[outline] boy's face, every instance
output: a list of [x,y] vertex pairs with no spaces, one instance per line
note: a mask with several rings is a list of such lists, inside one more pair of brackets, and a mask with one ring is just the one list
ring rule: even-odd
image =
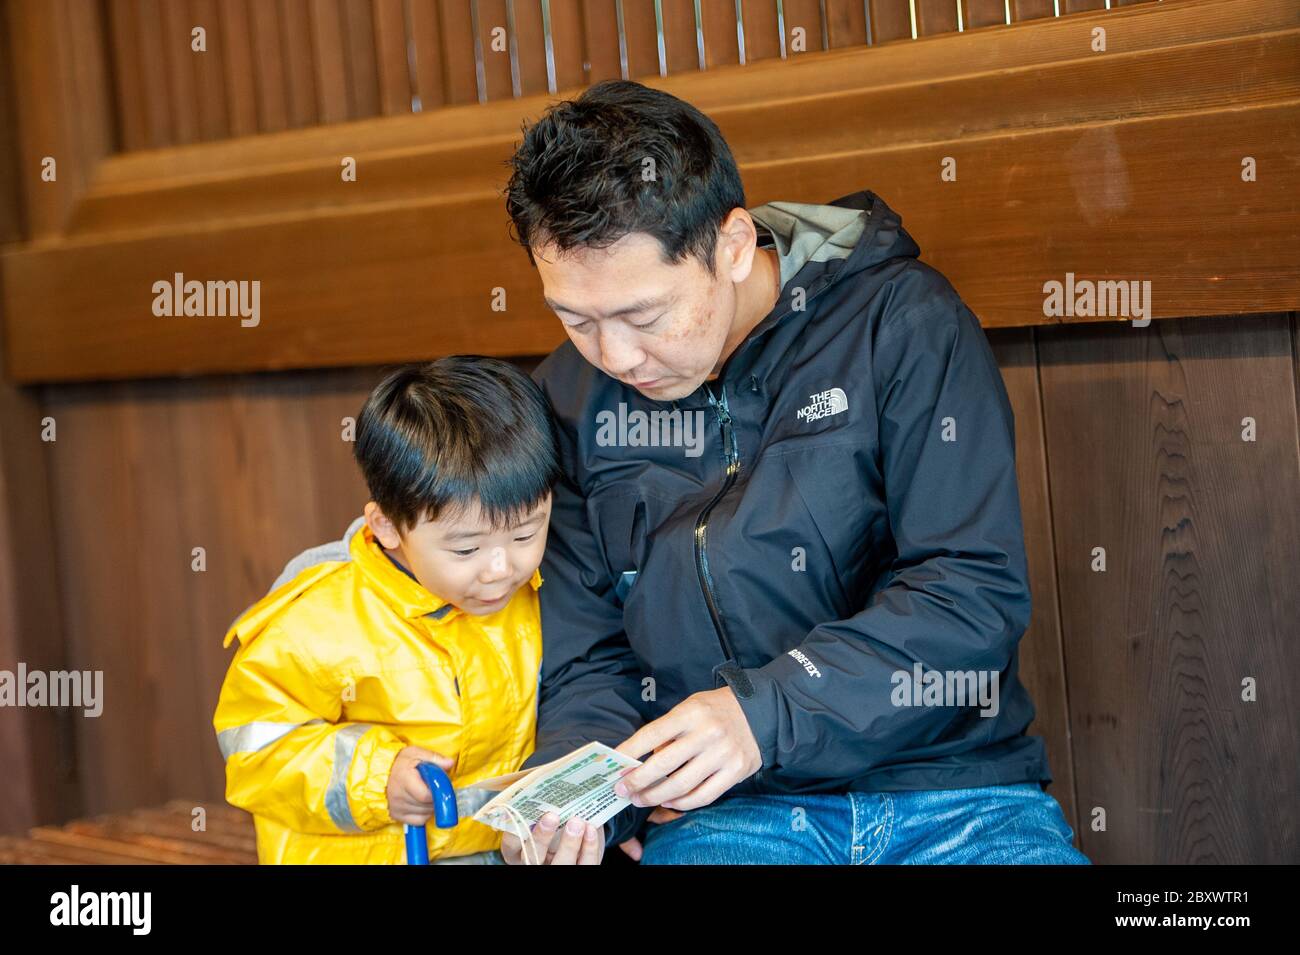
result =
[[410,570],[425,589],[451,602],[463,611],[475,615],[487,615],[503,609],[520,586],[526,585],[540,565],[545,548],[552,499],[549,492],[543,502],[513,527],[493,529],[483,516],[477,501],[459,513],[445,512],[435,521],[425,520],[401,535],[374,501],[367,503],[364,516],[379,542]]

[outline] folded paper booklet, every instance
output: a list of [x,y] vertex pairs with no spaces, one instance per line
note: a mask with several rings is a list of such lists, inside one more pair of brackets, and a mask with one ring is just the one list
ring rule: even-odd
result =
[[641,762],[621,754],[606,745],[593,741],[564,757],[534,768],[475,782],[474,787],[500,793],[475,812],[472,819],[506,832],[511,832],[510,814],[502,808],[509,804],[530,827],[547,811],[557,812],[562,824],[574,815],[599,827],[631,802],[612,791],[624,768],[639,766]]

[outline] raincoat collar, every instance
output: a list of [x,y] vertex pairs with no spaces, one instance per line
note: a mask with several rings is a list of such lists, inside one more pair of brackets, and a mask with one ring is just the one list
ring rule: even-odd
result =
[[[447,600],[431,592],[395,563],[386,553],[368,525],[363,523],[351,537],[349,544],[349,554],[366,576],[369,582],[397,612],[407,619],[429,616],[437,622],[444,622],[461,615],[462,611]],[[539,569],[533,573],[530,583],[534,590],[538,589],[543,581]]]

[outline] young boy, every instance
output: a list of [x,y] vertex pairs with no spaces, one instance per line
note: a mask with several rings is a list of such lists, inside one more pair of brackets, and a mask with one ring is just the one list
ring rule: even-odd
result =
[[[558,460],[546,398],[527,376],[507,362],[474,356],[455,356],[391,373],[371,394],[359,416],[354,452],[372,497],[341,543],[316,549],[230,627],[224,644],[240,643],[221,691],[213,723],[226,764],[227,800],[253,814],[261,863],[401,863],[405,857],[403,823],[424,824],[432,813],[432,797],[415,768],[420,761],[436,762],[458,788],[516,770],[533,750],[541,654],[538,589]],[[461,802],[461,822],[452,830],[427,827],[430,860],[499,863],[500,832],[467,818],[478,807]],[[595,827],[587,827],[581,862],[600,858]]]

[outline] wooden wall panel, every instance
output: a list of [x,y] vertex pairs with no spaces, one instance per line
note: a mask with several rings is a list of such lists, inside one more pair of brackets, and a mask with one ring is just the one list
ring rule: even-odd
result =
[[700,70],[701,64],[694,0],[666,0],[662,3],[664,43],[664,54],[667,74],[673,74]]
[[[75,599],[79,591],[61,592],[57,583],[55,542],[50,532],[58,505],[48,493],[48,451],[51,446],[40,439],[48,412],[33,392],[0,381],[0,571],[0,669],[14,675],[22,663],[29,673],[89,669],[89,659],[68,651],[64,641],[64,610],[67,599]],[[20,832],[33,825],[66,819],[82,810],[74,735],[94,721],[80,710],[51,707],[6,708],[0,711],[0,764],[4,769],[4,785],[0,787],[0,834]]]
[[117,141],[122,150],[138,150],[147,146],[149,135],[144,76],[136,24],[136,0],[109,0],[108,9],[109,52],[111,57],[110,72],[113,80],[116,105]]
[[633,79],[652,78],[661,75],[658,44],[657,25],[653,3],[638,3],[625,0],[621,5],[627,64],[627,75]]
[[203,26],[206,32],[206,52],[192,55],[195,78],[195,93],[198,105],[198,126],[200,139],[209,141],[223,138],[232,134],[230,116],[231,108],[227,102],[226,81],[227,71],[225,63],[228,56],[227,45],[221,34],[217,0],[191,0],[192,24]]
[[778,34],[783,37],[785,56],[789,59],[829,49],[828,27],[823,18],[823,0],[786,0],[782,5]]
[[487,100],[508,100],[512,98],[511,64],[508,42],[503,42],[503,37],[508,40],[506,0],[481,0],[477,5],[478,14],[477,41],[481,56],[483,79]]
[[765,0],[742,0],[743,18],[744,52],[742,62],[748,64],[768,60],[778,60],[781,54],[782,34],[778,21],[776,5]]
[[[1294,575],[1300,556],[1300,463],[1297,458],[1296,368],[1290,316],[1274,315],[1242,323],[1234,317],[1189,319],[1136,328],[1039,329],[1043,406],[1080,816],[1089,821],[1096,806],[1106,810],[1105,832],[1083,831],[1083,848],[1096,863],[1295,863],[1300,857],[1297,804],[1297,628],[1300,606]],[[1258,701],[1242,701],[1244,679],[1258,683]],[[1257,440],[1243,441],[1244,418],[1256,422]],[[1105,572],[1094,570],[1097,547],[1105,549]]]
[[161,58],[163,62],[163,73],[168,88],[172,138],[173,143],[180,145],[197,141],[199,137],[199,107],[195,71],[195,60],[208,54],[191,50],[191,31],[195,25],[190,4],[184,0],[168,2],[164,0],[159,6],[161,37]]
[[[71,659],[104,671],[105,713],[77,728],[85,812],[96,813],[156,803],[185,795],[221,800],[225,786],[210,720],[230,654],[220,644],[228,623],[267,588],[288,558],[308,543],[337,539],[366,500],[348,443],[341,439],[341,418],[356,414],[379,369],[318,375],[141,383],[46,390],[44,407],[59,420],[60,440],[50,453],[51,485]],[[206,549],[206,571],[193,571],[194,547]]]
[[[319,122],[318,103],[315,86],[315,67],[310,12],[305,0],[280,0],[280,21],[282,28],[284,67],[288,120],[290,126],[295,127],[311,125]],[[405,67],[404,56],[400,62]]]
[[555,63],[556,93],[570,92],[587,84],[587,69],[585,63],[585,40],[582,10],[579,0],[552,0],[550,6],[553,56]]
[[1053,0],[1010,0],[1013,22],[1022,22],[1035,19],[1054,17],[1054,7]]
[[619,36],[615,6],[605,0],[582,0],[583,31],[585,47],[585,59],[590,65],[586,82],[593,84],[605,79],[623,78],[623,73],[620,58]]
[[509,9],[514,12],[507,24],[513,47],[512,95],[526,96],[544,94],[549,90],[542,15],[539,3],[515,3]]
[[[45,414],[36,391],[0,379],[0,669],[16,674],[20,662],[31,671],[65,670],[77,663],[67,657],[51,527],[53,515],[48,489],[47,444],[42,438]],[[75,756],[74,721],[86,719],[78,713],[57,707],[0,709],[0,766],[4,769],[0,792],[0,834],[21,832],[29,827],[66,818],[81,811]],[[19,241],[26,236],[22,187],[32,188],[31,176],[20,174],[22,156],[11,77],[10,32],[0,28],[0,246]],[[4,25],[5,10],[0,9],[0,26]],[[6,348],[0,335],[0,354]]]
[[253,2],[248,5],[250,34],[252,41],[254,88],[256,92],[259,131],[274,131],[287,128],[289,124],[288,92],[286,87],[279,8],[277,4],[269,2]]
[[[542,0],[453,0],[103,0],[111,28],[114,103],[123,150],[150,148],[385,115],[396,115],[457,104],[533,95],[549,90]],[[654,0],[550,0],[556,91],[623,75],[633,78],[674,75],[701,70],[700,33],[706,68],[739,63],[742,33],[746,63],[989,26],[1057,15],[1053,0],[914,0],[841,0],[740,0],[742,23],[738,25],[736,0],[702,2],[697,33],[695,0],[660,0],[664,50],[660,51]],[[1060,12],[1106,13],[1104,0],[1060,0]],[[208,53],[187,56],[190,28],[199,24],[208,30]],[[483,71],[480,97],[472,20],[477,9]],[[491,30],[506,30],[509,49],[492,50]],[[261,118],[248,119],[255,85]],[[92,0],[58,0],[89,8]],[[1123,0],[1124,6],[1155,0]],[[801,30],[803,51],[794,48]]]
[[370,0],[340,0],[342,13],[342,31],[345,63],[348,79],[350,117],[356,119],[380,114],[380,101],[378,70],[373,24],[373,10]]
[[958,28],[957,9],[956,0],[915,0],[914,4],[916,12],[917,26],[917,37],[943,33],[956,32]]
[[1007,21],[1007,0],[963,0],[963,15],[966,29],[975,29],[986,26],[1005,25]]
[[[1188,2],[1147,17],[1142,7],[1113,12],[1112,31],[1141,18],[1150,31],[1129,30],[1124,53],[1080,60],[1062,59],[1061,50],[1088,37],[1088,23],[1063,19],[1020,31],[1026,42],[1008,45],[1008,31],[985,30],[911,45],[835,53],[799,66],[800,81],[826,95],[816,111],[792,95],[787,64],[759,65],[663,81],[714,117],[740,163],[752,205],[795,194],[825,200],[869,187],[906,214],[905,226],[991,327],[1056,322],[1044,313],[1044,282],[1075,277],[1151,282],[1151,316],[1280,310],[1295,307],[1300,265],[1289,252],[1300,240],[1297,170],[1288,157],[1300,150],[1300,39],[1295,6],[1257,3],[1252,18],[1206,18],[1219,4]],[[11,326],[11,370],[20,380],[230,371],[390,360],[407,334],[456,351],[492,318],[501,353],[527,354],[554,334],[531,273],[502,265],[518,255],[500,218],[500,192],[520,119],[512,102],[219,145],[106,161],[66,245],[17,251],[6,258],[6,295],[13,313],[42,318]],[[152,284],[179,271],[187,276],[263,282],[269,318],[255,333],[213,321],[158,321],[150,310]],[[356,188],[338,185],[338,157],[361,153],[366,171]],[[438,253],[456,257],[455,279],[435,286],[421,280]],[[512,295],[508,321],[486,311],[485,289],[501,285]],[[981,65],[998,55],[1036,68],[989,72]],[[1252,155],[1267,174],[1243,183],[1241,156]],[[940,178],[946,157],[958,163],[955,182]],[[364,354],[356,353],[358,321],[367,328]],[[1166,71],[1185,76],[1180,84],[1161,84]]]
[[446,105],[479,103],[479,82],[475,57],[474,32],[470,11],[466,6],[458,4],[439,4],[441,32],[443,39],[442,51],[445,64],[446,90]]
[[[24,215],[28,239],[44,239],[60,233],[95,173],[99,161],[114,148],[114,123],[108,107],[111,86],[107,70],[107,50],[102,6],[63,0],[11,0],[0,9],[0,23],[10,40],[12,96],[18,134],[17,172],[25,204]],[[58,180],[46,183],[39,180],[45,156],[56,159]]]
[[323,123],[340,122],[350,116],[347,74],[344,59],[341,11],[337,0],[312,0],[308,9],[309,28],[311,33],[315,87],[317,93],[318,115]]
[[230,135],[236,137],[250,135],[258,130],[258,111],[253,66],[253,44],[246,0],[219,0],[216,22],[217,34],[220,39],[222,61],[227,97]]
[[870,7],[873,42],[879,44],[897,40],[913,38],[913,25],[908,0],[870,0]]
[[703,3],[701,7],[701,16],[705,46],[706,69],[713,69],[723,66],[739,64],[739,39],[733,3],[711,4]]
[[412,91],[408,61],[406,26],[402,0],[373,0],[374,29],[381,109],[384,115],[394,115],[411,111]]
[[1064,816],[1076,834],[1075,845],[1081,846],[1076,800],[1071,732],[1053,536],[1053,503],[1047,478],[1047,454],[1039,379],[1039,358],[1033,329],[991,329],[987,334],[1002,374],[1014,416],[1018,481],[1031,593],[1032,617],[1020,644],[1019,674],[1035,705],[1036,716],[1027,733],[1044,738],[1053,779],[1048,791],[1061,804]]
[[869,42],[867,31],[867,4],[858,0],[828,0],[825,2],[829,48],[834,49],[852,46],[865,45]]

